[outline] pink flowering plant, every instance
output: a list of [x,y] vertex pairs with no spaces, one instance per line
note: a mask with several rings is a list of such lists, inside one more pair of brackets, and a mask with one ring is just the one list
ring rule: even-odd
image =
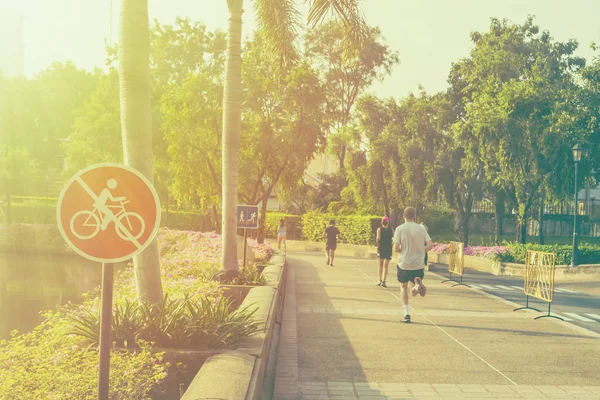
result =
[[[509,251],[509,248],[505,246],[468,246],[464,248],[464,255],[475,256],[489,258],[495,260],[499,259],[503,254]],[[449,253],[450,244],[446,243],[435,243],[432,248],[431,252],[445,254]]]

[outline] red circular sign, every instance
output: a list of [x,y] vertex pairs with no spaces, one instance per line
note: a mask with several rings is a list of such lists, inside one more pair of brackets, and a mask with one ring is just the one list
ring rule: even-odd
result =
[[144,250],[152,241],[156,235],[160,222],[160,204],[159,199],[151,183],[137,170],[118,164],[97,164],[80,171],[67,182],[59,197],[57,207],[57,217],[59,229],[68,245],[85,258],[95,261],[107,263],[119,262],[127,260]]

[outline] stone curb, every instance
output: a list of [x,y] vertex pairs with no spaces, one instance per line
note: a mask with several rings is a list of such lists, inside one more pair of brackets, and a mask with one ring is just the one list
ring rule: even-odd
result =
[[211,357],[205,362],[184,394],[182,400],[226,399],[231,400],[259,400],[263,393],[269,390],[265,378],[273,345],[276,323],[280,321],[284,295],[287,269],[285,265],[286,261],[285,255],[276,252],[271,258],[263,272],[267,282],[266,286],[260,286],[252,288],[240,306],[242,308],[249,306],[249,309],[257,308],[254,317],[260,327],[260,331],[254,335],[241,341],[235,350],[229,350]]

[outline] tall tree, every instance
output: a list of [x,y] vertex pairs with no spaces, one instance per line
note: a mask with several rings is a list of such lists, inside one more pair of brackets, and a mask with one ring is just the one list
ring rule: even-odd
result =
[[[120,105],[121,113],[121,127],[122,131],[124,163],[140,171],[150,182],[154,182],[153,173],[152,127],[152,116],[149,61],[149,44],[148,5],[147,0],[122,0],[121,7],[119,46]],[[160,304],[163,298],[158,249],[155,239],[145,250],[134,258],[134,268],[138,297],[143,301]]]
[[392,99],[382,101],[368,95],[360,100],[357,107],[359,124],[366,137],[360,141],[359,151],[353,151],[350,175],[351,186],[355,189],[355,200],[364,207],[371,208],[370,201],[374,200],[383,208],[376,212],[384,212],[392,218],[394,224],[399,222],[399,210],[409,204],[422,211],[426,201],[433,198],[437,193],[437,169],[440,159],[436,154],[437,149],[444,147],[439,145],[444,129],[447,129],[445,97],[439,95],[429,96],[423,91],[418,97],[411,94],[399,103]]
[[332,135],[328,138],[330,150],[337,158],[341,169],[345,168],[347,145],[349,139],[347,127],[353,117],[352,112],[357,99],[376,81],[380,81],[386,76],[390,74],[393,66],[399,62],[398,53],[391,50],[384,41],[379,28],[368,27],[366,32],[365,39],[359,43],[348,48],[345,37],[346,31],[343,23],[332,21],[308,32],[306,36],[306,54],[314,68],[320,72],[322,78],[326,83],[327,109],[332,127]]
[[523,244],[526,239],[526,223],[538,191],[545,180],[550,178],[551,186],[558,192],[563,192],[568,188],[563,177],[571,175],[570,147],[574,144],[576,132],[569,117],[575,110],[577,88],[574,81],[574,75],[584,64],[584,60],[573,55],[578,45],[574,40],[564,43],[554,41],[548,32],[540,32],[530,16],[522,26],[494,19],[488,32],[471,34],[474,45],[469,62],[463,63],[464,68],[461,73],[466,82],[465,88],[473,88],[467,101],[466,118],[478,142],[478,150],[484,162],[486,175],[494,178],[494,183],[503,187],[516,212],[517,224],[517,240]]
[[[223,240],[221,269],[227,274],[236,274],[238,267],[236,245],[237,240],[236,217],[240,139],[241,119],[241,37],[243,0],[227,0],[229,12],[228,38],[223,101],[222,172],[223,195],[222,200],[222,236]],[[280,57],[282,65],[294,62],[297,54],[294,44],[299,23],[296,0],[255,0],[254,3],[262,32],[266,40]],[[357,0],[308,0],[310,5],[308,17],[309,24],[315,25],[321,22],[331,11],[343,21],[349,38],[357,41],[364,37],[364,18],[360,12]]]
[[268,201],[277,185],[288,186],[301,179],[309,162],[323,145],[324,103],[325,98],[322,85],[316,73],[306,63],[288,67],[282,66],[277,58],[264,43],[261,35],[257,34],[252,42],[248,43],[245,49],[243,69],[244,96],[243,125],[240,177],[240,198],[247,204],[261,204],[258,233],[259,242],[264,241],[264,225]]

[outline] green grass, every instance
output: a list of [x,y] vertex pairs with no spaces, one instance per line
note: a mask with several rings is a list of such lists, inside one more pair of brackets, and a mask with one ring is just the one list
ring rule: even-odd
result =
[[[494,235],[492,234],[471,233],[469,236],[469,244],[473,246],[495,246]],[[438,235],[434,233],[430,233],[432,237],[433,242],[438,243],[443,243],[453,241],[460,241],[460,235],[457,233],[442,233]],[[546,236],[544,239],[544,244],[550,245],[557,244],[572,244],[572,236],[566,236],[558,237],[550,236]],[[581,243],[600,244],[600,238],[579,237],[579,242]],[[501,236],[501,242],[515,242],[515,234],[506,234]],[[538,236],[531,236],[527,238],[527,243],[539,243]]]

